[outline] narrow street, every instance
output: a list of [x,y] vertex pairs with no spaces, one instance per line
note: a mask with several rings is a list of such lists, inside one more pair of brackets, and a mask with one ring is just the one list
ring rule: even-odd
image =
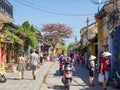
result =
[[[88,78],[88,70],[84,67],[79,66],[75,65],[76,71],[75,70],[73,80],[71,85],[70,90],[102,90],[102,88],[100,84],[98,83],[97,78],[97,72],[96,74],[95,83],[95,87],[89,87]],[[60,75],[58,69],[59,71],[59,64],[60,63],[56,62],[55,63],[51,68],[48,73],[42,85],[40,90],[65,90],[63,83],[61,81],[62,76]],[[108,86],[108,90],[119,90],[117,89],[116,89],[110,86]]]

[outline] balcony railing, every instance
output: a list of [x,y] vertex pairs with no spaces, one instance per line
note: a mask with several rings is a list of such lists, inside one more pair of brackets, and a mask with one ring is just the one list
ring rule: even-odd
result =
[[0,11],[1,11],[7,15],[9,17],[13,19],[13,6],[6,0],[0,0]]

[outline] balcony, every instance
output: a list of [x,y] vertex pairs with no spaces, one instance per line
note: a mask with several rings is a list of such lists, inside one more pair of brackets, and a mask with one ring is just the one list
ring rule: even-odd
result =
[[6,0],[0,0],[0,23],[4,23],[13,22],[13,6]]

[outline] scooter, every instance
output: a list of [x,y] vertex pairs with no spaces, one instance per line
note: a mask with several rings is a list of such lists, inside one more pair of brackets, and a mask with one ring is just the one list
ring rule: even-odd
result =
[[7,79],[6,78],[4,74],[2,74],[4,75],[0,74],[0,83],[5,83]]
[[116,71],[114,79],[114,85],[118,88],[120,88],[120,71]]
[[64,77],[65,77],[64,81],[64,85],[67,90],[70,90],[70,85],[72,81],[72,77],[73,73],[72,72],[72,68],[70,67],[66,67],[64,73]]

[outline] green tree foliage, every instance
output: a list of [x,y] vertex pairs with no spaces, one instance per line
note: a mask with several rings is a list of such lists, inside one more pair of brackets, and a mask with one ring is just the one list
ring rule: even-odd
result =
[[17,43],[21,45],[23,45],[23,40],[21,39],[13,33],[12,34],[9,30],[9,27],[5,32],[5,36],[6,40],[8,40],[12,42],[13,43]]
[[67,46],[66,45],[62,45],[61,47],[63,51],[67,51]]
[[76,47],[75,43],[70,43],[68,46],[68,51],[71,51],[75,49]]
[[28,21],[25,21],[19,28],[19,32],[28,37],[30,41],[31,42],[29,42],[31,47],[36,48],[38,44],[38,42],[36,36],[36,32],[37,32],[36,28],[32,25],[30,25]]

